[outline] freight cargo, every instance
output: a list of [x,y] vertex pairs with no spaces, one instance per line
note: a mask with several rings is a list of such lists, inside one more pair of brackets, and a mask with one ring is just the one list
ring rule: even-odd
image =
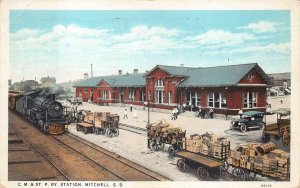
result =
[[[228,161],[229,164],[236,167],[233,171],[233,174],[239,176],[240,180],[245,179],[245,177],[240,177],[247,172],[251,172],[255,174],[259,174],[281,180],[287,180],[290,176],[289,172],[290,170],[289,161],[290,161],[289,157],[289,153],[282,150],[276,149],[276,145],[271,142],[266,144],[252,143],[237,146],[235,150],[230,150]],[[236,173],[242,170],[245,169],[244,173]]]

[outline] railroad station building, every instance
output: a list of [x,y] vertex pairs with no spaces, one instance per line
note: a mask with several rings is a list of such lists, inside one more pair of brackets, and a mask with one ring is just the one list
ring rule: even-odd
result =
[[243,64],[235,65],[199,68],[191,67],[158,65],[148,72],[144,73],[122,74],[110,76],[94,77],[83,81],[75,85],[76,91],[76,96],[81,96],[84,101],[91,100],[95,103],[101,104],[122,103],[128,104],[143,105],[144,101],[148,101],[152,108],[171,109],[175,106],[181,106],[184,104],[195,109],[200,106],[203,108],[209,108],[214,110],[214,113],[229,114],[236,114],[241,107],[244,111],[253,110],[266,111],[266,89],[271,83],[270,79],[257,63],[250,64]]

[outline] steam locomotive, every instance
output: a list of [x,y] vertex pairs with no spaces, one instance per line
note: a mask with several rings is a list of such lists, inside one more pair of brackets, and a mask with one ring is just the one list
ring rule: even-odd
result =
[[46,93],[45,90],[33,90],[35,91],[24,92],[26,93],[14,92],[9,92],[9,98],[8,103],[10,108],[18,112],[24,117],[35,124],[39,129],[46,133],[53,134],[59,134],[63,133],[65,129],[65,125],[68,123],[62,104],[55,100],[55,94]]

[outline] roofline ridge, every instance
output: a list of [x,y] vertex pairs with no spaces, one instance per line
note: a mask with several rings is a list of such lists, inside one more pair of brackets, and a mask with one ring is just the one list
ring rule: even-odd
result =
[[182,67],[182,66],[168,65],[162,65],[158,64],[157,66],[163,66],[170,67],[184,68],[198,68],[196,67],[188,67],[184,66]]
[[238,64],[224,65],[215,66],[205,67],[197,67],[194,69],[204,69],[209,68],[224,67],[239,66],[242,65],[249,65],[253,64],[254,65],[258,65],[258,63],[246,63],[244,64]]

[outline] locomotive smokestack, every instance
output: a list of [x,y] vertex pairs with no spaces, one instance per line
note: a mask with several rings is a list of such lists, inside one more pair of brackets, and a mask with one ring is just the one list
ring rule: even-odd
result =
[[91,79],[93,76],[93,68],[91,63]]

